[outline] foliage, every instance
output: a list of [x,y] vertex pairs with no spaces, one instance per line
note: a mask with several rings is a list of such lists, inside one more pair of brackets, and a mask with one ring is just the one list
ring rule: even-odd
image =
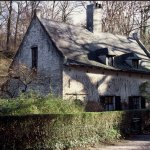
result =
[[95,101],[87,101],[85,109],[87,112],[100,112],[104,110],[100,103]]
[[6,57],[5,56],[1,51],[0,53],[0,75],[3,76],[8,75],[8,71],[10,63],[11,63],[12,59],[10,59]]
[[150,103],[150,91],[148,90],[150,87],[150,83],[146,82],[145,82],[141,84],[139,88],[140,92],[141,95],[145,97],[147,102]]
[[71,113],[82,112],[84,109],[84,107],[74,103],[74,102],[62,100],[62,99],[53,95],[48,95],[47,97],[43,97],[36,94],[32,92],[31,92],[27,94],[22,94],[18,97],[15,99],[0,99],[0,115],[20,115],[33,114],[37,114],[56,113]]
[[120,111],[92,113],[90,112],[83,113],[61,114],[26,115],[24,116],[0,116],[0,149],[42,149],[61,150],[68,149],[81,146],[85,146],[87,144],[93,144],[97,142],[113,142],[130,134],[131,134],[131,127],[132,129],[131,122],[133,117],[141,117],[143,125],[142,124],[143,128],[150,118],[150,110],[139,110],[135,111]]
[[[7,135],[7,140],[12,141],[7,143],[6,144],[6,139],[0,140],[1,142],[1,147],[4,143],[7,148],[14,147],[17,149],[22,149],[22,147],[27,148],[32,148],[36,149],[45,148],[50,148],[55,150],[59,150],[67,148],[72,148],[77,146],[81,146],[90,143],[94,143],[100,141],[98,140],[105,141],[109,141],[117,139],[120,135],[118,130],[117,134],[115,129],[113,128],[118,124],[114,122],[110,123],[106,121],[106,117],[113,121],[115,117],[113,117],[114,115],[107,114],[109,113],[101,114],[91,114],[87,113],[87,114],[57,114],[51,115],[53,114],[47,115],[30,116],[10,117],[4,117],[3,119],[3,123],[5,124],[4,128],[2,124],[0,124],[2,130],[0,130],[1,135]],[[6,132],[2,134],[2,131],[6,130],[6,128],[8,128]],[[13,134],[14,138],[11,137]]]

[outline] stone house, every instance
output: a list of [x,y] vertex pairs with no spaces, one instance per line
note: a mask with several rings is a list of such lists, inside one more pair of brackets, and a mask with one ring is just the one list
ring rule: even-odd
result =
[[[40,74],[46,77],[39,82],[33,82],[28,86],[27,90],[33,89],[45,95],[51,92],[64,98],[65,99],[76,99],[94,101],[100,102],[106,110],[116,110],[125,109],[123,103],[127,104],[127,108],[132,109],[139,109],[145,107],[145,99],[140,94],[139,87],[142,83],[150,81],[150,54],[135,34],[131,37],[127,37],[119,35],[114,35],[110,33],[101,33],[101,20],[99,16],[101,15],[101,6],[98,4],[91,4],[87,6],[87,29],[81,27],[58,22],[51,20],[42,18],[37,10],[31,22],[20,46],[11,65],[11,69],[21,64],[25,64],[29,69],[36,68],[36,77]],[[20,83],[18,91],[22,89],[22,85]]]

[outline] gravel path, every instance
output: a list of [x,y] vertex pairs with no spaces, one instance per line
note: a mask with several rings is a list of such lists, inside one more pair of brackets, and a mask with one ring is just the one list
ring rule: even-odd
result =
[[136,135],[131,138],[127,140],[121,141],[123,142],[118,143],[113,146],[96,146],[95,148],[91,148],[88,150],[150,150],[150,135]]

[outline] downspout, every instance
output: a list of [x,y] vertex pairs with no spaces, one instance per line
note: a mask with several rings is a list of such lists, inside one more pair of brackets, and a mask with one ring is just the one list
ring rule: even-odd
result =
[[146,54],[150,59],[150,53],[146,48],[139,38],[138,39],[137,33],[133,33],[133,39],[136,40],[136,41]]

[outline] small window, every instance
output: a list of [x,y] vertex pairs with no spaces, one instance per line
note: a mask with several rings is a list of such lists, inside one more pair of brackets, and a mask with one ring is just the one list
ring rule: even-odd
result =
[[130,96],[129,99],[129,109],[140,109],[141,107],[141,97],[139,96]]
[[105,110],[108,111],[114,110],[113,100],[113,96],[104,96],[100,97],[100,100]]
[[37,47],[33,47],[31,48],[32,52],[32,68],[37,69],[38,61],[38,48]]
[[109,66],[113,66],[113,57],[107,57],[108,59],[108,64]]
[[121,110],[122,109],[120,96],[100,96],[100,102],[103,107],[106,111],[119,110]]
[[133,67],[137,69],[139,64],[139,60],[135,59],[133,59],[132,62]]

